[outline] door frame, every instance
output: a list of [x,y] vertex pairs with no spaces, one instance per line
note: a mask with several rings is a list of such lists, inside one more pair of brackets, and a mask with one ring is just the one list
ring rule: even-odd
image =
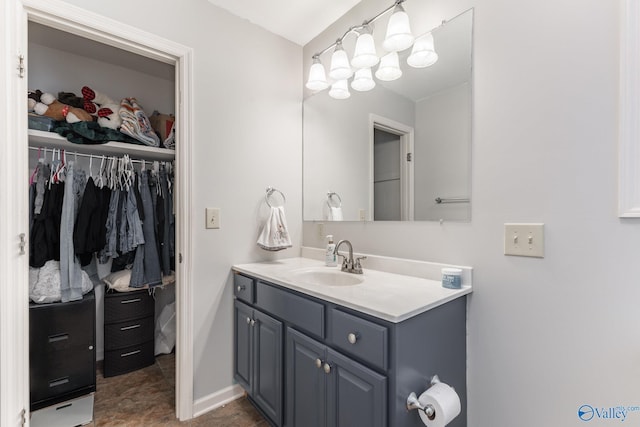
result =
[[[414,196],[413,192],[414,186],[414,128],[391,119],[371,113],[369,115],[369,210],[370,216],[369,220],[375,220],[374,215],[374,153],[375,129],[382,130],[400,137],[401,155],[401,169],[400,173],[401,187],[401,220],[406,221],[411,221],[414,217]],[[408,153],[412,156],[411,161],[406,161]]]
[[[191,48],[58,0],[22,0],[21,3],[10,1],[3,8],[17,18],[6,28],[4,37],[13,41],[2,55],[17,64],[16,53],[24,55],[27,68],[27,28],[29,20],[170,64],[175,65],[176,73],[175,79],[176,121],[181,124],[176,131],[176,189],[176,317],[177,321],[176,364],[176,415],[181,421],[193,418],[193,370],[192,264],[193,242],[190,209],[191,203],[192,161],[193,53]],[[0,332],[2,348],[15,348],[16,351],[0,359],[0,375],[2,385],[0,391],[0,425],[14,425],[16,408],[29,408],[28,291],[28,257],[21,256],[19,262],[13,262],[9,278],[15,286],[9,296],[3,293]],[[1,221],[3,234],[0,263],[16,256],[18,230],[28,234],[28,204],[26,188],[15,183],[28,182],[28,143],[26,113],[27,80],[25,71],[25,78],[18,78],[17,73],[7,76],[8,87],[13,89],[5,99],[7,112],[0,110],[9,119],[6,127],[7,141],[15,141],[6,157],[14,159],[14,163],[0,168],[3,194],[7,187],[15,187],[7,194],[2,196],[2,210],[11,221]],[[11,382],[5,380],[7,374],[18,385],[18,393]],[[20,209],[7,209],[15,205]],[[16,322],[19,327],[12,331]]]

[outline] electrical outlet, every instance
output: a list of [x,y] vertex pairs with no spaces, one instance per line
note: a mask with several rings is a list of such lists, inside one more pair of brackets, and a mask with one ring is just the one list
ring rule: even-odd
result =
[[220,208],[206,208],[206,229],[220,229]]
[[509,255],[544,258],[544,223],[504,223],[504,254]]
[[366,221],[366,210],[364,209],[359,209],[359,220],[362,221]]
[[317,237],[320,239],[324,239],[325,237],[325,232],[324,223],[317,223],[316,228],[317,226]]

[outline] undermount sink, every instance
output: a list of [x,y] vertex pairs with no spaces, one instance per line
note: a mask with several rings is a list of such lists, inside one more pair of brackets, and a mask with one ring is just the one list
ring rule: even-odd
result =
[[351,286],[361,284],[364,280],[363,276],[332,269],[321,268],[313,268],[297,270],[293,271],[288,274],[288,278],[296,282],[301,282],[305,284],[323,286]]

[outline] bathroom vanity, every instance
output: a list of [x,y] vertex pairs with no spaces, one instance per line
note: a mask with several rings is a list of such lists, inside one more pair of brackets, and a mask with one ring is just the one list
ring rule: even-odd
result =
[[422,427],[418,412],[406,410],[406,400],[411,392],[423,393],[434,374],[453,387],[460,396],[462,411],[448,426],[466,427],[466,295],[471,292],[470,269],[461,289],[444,289],[439,281],[367,269],[360,275],[340,272],[340,267],[325,267],[321,261],[305,258],[293,258],[264,263],[234,265],[234,337],[235,353],[234,376],[254,403],[275,426],[298,427],[342,426],[347,427]]

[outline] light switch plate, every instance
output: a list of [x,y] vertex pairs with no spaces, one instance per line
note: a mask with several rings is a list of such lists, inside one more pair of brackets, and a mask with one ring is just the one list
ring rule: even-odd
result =
[[220,208],[206,208],[206,229],[220,229]]
[[362,221],[366,221],[366,210],[364,209],[359,209],[359,220]]
[[544,223],[504,223],[504,254],[509,255],[544,258]]

